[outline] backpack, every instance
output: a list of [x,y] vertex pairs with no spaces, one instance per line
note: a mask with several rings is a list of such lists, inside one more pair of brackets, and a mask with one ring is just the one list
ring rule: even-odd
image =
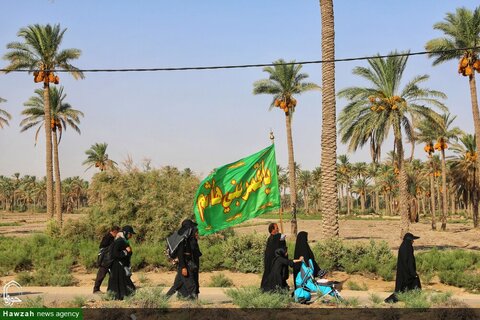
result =
[[112,253],[113,252],[114,242],[116,241],[112,241],[112,243],[107,247],[101,248],[99,252],[97,261],[99,261],[99,266],[106,268],[110,268],[114,260]]
[[165,252],[170,261],[175,261],[178,257],[177,258],[178,252],[178,248],[179,248],[181,244],[185,245],[185,239],[188,238],[188,233],[181,235],[177,233],[179,232],[175,232],[168,237],[167,236],[166,243],[166,248]]

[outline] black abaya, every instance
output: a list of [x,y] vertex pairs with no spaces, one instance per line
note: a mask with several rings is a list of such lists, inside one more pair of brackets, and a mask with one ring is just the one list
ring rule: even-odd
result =
[[289,289],[287,282],[288,276],[288,267],[294,267],[294,262],[285,257],[286,250],[283,248],[279,248],[281,249],[276,250],[276,256],[273,260],[270,272],[267,278],[265,285],[266,286],[261,288],[265,291],[272,291],[285,289]]
[[403,238],[404,239],[399,249],[398,254],[396,275],[395,292],[399,292],[416,289],[421,289],[420,281],[418,275],[416,271],[416,265],[412,240]]
[[[308,233],[303,231],[298,233],[296,241],[294,255],[294,259],[299,259],[302,255],[304,258],[304,260],[308,267],[308,265],[310,258],[312,261],[314,270],[313,271],[313,275],[316,276],[320,270],[320,269],[316,261],[313,253],[308,243]],[[301,264],[295,264],[293,268],[294,280],[294,284],[297,275],[300,271],[301,267]]]
[[136,289],[130,277],[126,275],[125,267],[130,267],[130,261],[132,253],[127,251],[126,249],[129,245],[124,238],[120,237],[121,238],[116,239],[113,246],[111,254],[114,260],[110,268],[110,276],[108,284],[108,291],[113,292],[116,300],[123,300],[125,296],[131,295]]

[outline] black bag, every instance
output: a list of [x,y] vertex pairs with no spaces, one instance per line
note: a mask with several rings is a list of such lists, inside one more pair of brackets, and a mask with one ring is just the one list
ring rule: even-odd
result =
[[181,244],[184,244],[184,240],[189,237],[189,233],[182,234],[182,235],[178,234],[178,232],[174,232],[173,234],[166,238],[166,253],[168,257],[168,258],[172,260],[177,259],[178,249]]
[[[103,253],[102,258],[100,264],[100,266],[106,268],[110,268],[114,260],[113,255],[113,251],[114,241],[112,241],[112,243],[107,247],[100,249],[100,251],[101,253],[103,249]],[[100,252],[99,255],[100,257]]]

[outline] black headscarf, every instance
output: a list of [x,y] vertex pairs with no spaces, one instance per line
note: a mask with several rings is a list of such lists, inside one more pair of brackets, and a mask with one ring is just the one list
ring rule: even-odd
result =
[[410,233],[406,233],[404,237],[402,243],[399,248],[398,253],[397,264],[396,277],[395,292],[400,292],[410,290],[412,290],[416,288],[421,289],[420,281],[418,275],[416,271],[416,264],[414,255],[413,242],[414,239],[418,239],[418,237],[414,236]]
[[[298,233],[296,241],[294,255],[294,259],[299,259],[302,255],[304,258],[304,260],[308,267],[309,259],[312,259],[314,269],[313,271],[313,275],[316,276],[320,270],[320,269],[316,261],[313,253],[308,243],[308,233],[303,231]],[[301,268],[301,264],[295,264],[293,270],[294,268],[294,281],[297,275]]]

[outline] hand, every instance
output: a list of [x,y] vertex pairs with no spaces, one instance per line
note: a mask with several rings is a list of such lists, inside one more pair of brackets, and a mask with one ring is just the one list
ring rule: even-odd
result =
[[127,248],[126,246],[126,251],[130,253],[132,252],[132,250],[130,246],[128,246]]
[[304,257],[302,256],[300,256],[299,259],[300,261],[304,261]]
[[182,276],[187,277],[188,275],[188,273],[187,268],[182,268]]

